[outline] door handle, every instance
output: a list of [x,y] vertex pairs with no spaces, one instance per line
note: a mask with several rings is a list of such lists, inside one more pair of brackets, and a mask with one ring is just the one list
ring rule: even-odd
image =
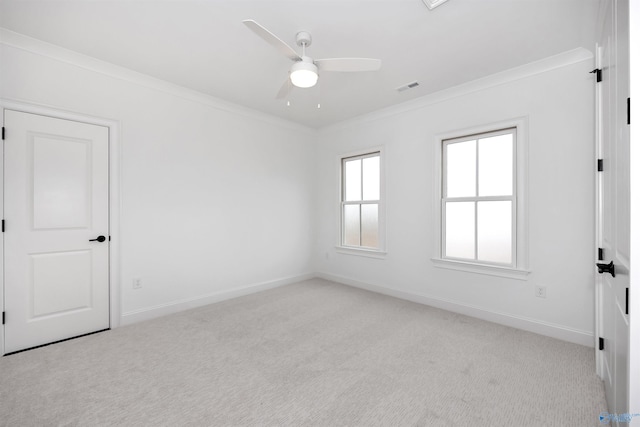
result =
[[606,272],[606,273],[610,273],[612,277],[615,277],[615,267],[613,261],[611,261],[611,262],[607,264],[601,263],[597,263],[596,265],[598,269],[598,273],[602,274]]
[[101,235],[96,238],[94,239],[89,239],[89,241],[105,242],[104,241],[106,240],[105,236]]

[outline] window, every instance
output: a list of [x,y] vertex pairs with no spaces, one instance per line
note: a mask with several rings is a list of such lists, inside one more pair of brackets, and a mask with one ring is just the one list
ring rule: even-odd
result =
[[518,217],[517,128],[510,128],[501,130],[442,140],[441,236],[441,258],[445,260],[454,260],[501,267],[518,268]]
[[342,157],[341,163],[341,247],[374,250],[380,250],[382,246],[381,225],[381,152],[377,151],[354,156]]

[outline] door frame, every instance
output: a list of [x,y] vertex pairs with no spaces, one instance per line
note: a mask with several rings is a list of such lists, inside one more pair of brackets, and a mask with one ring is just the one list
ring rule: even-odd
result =
[[[11,110],[89,124],[103,126],[108,128],[109,157],[109,234],[111,238],[109,249],[109,328],[115,328],[120,325],[121,305],[120,239],[121,185],[121,175],[120,171],[121,163],[120,130],[120,121],[96,117],[48,106],[22,102],[8,99],[0,98],[0,121],[4,127],[4,110]],[[2,284],[0,291],[0,308],[5,311],[4,290],[4,235],[2,233],[0,249],[0,275]],[[0,213],[4,213],[4,150],[0,150]],[[4,347],[4,325],[0,325],[0,356],[5,354]]]
[[[629,345],[629,391],[630,413],[635,414],[640,413],[640,321],[636,320],[636,313],[640,313],[640,280],[636,271],[640,269],[640,221],[637,217],[640,213],[640,170],[631,167],[630,174],[630,202],[631,212],[630,216],[631,248],[631,271],[629,289],[629,332],[630,336]],[[630,96],[633,100],[633,105],[630,112],[630,121],[634,125],[630,125],[630,161],[632,165],[640,165],[640,129],[638,125],[640,121],[640,110],[637,106],[640,99],[640,79],[637,75],[640,71],[640,31],[637,26],[640,22],[640,3],[632,0],[629,4],[630,34],[629,46],[630,62]],[[629,426],[640,426],[640,417],[634,417]]]
[[[602,247],[602,227],[601,221],[603,213],[602,208],[603,193],[602,178],[602,174],[598,172],[597,165],[598,159],[602,159],[602,86],[598,84],[594,84],[595,90],[595,157],[594,161],[595,215],[595,232],[594,265],[598,257],[598,248]],[[594,322],[594,342],[596,373],[600,379],[605,380],[604,363],[602,353],[599,349],[599,339],[602,335],[603,326],[602,315],[603,305],[602,289],[603,283],[601,275],[594,273],[595,277],[594,284],[594,307],[595,311]],[[602,47],[596,43],[595,50],[595,69],[601,69],[602,59]]]

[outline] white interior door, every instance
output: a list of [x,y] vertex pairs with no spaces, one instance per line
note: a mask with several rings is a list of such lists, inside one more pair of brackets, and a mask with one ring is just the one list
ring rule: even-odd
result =
[[[16,351],[109,328],[109,225],[108,128],[100,126],[9,110],[4,110],[5,139],[4,144],[4,231],[5,353]],[[95,240],[98,236],[105,236],[103,241]]]
[[[614,414],[625,414],[629,412],[628,388],[629,384],[629,330],[628,293],[630,278],[630,192],[629,131],[627,123],[627,98],[629,94],[629,53],[628,0],[605,0],[603,31],[600,40],[602,47],[602,78],[600,90],[600,154],[602,158],[602,170],[599,174],[600,196],[599,218],[600,236],[600,248],[604,249],[599,261],[602,274],[598,275],[598,285],[601,297],[600,326],[600,336],[605,340],[602,358],[606,397],[610,412]],[[613,263],[615,275],[608,272],[604,265]],[[614,418],[612,424],[621,421]]]

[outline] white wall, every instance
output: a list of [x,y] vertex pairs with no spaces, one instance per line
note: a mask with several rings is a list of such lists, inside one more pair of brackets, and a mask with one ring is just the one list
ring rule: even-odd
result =
[[[121,294],[124,322],[132,321],[214,300],[222,295],[236,295],[241,287],[278,284],[309,273],[313,234],[313,175],[309,167],[313,160],[315,133],[306,128],[200,95],[53,47],[6,33],[1,48],[0,98],[52,106],[56,108],[118,121],[120,126],[121,170]],[[143,289],[132,290],[133,277],[142,277]]]
[[[39,104],[119,121],[122,150],[121,274],[122,313],[129,322],[248,291],[301,278],[314,271],[325,277],[589,345],[593,339],[594,156],[592,59],[587,51],[577,51],[343,123],[315,131],[157,81],[50,46],[5,33],[0,49],[0,98]],[[524,281],[436,268],[430,260],[434,254],[434,141],[437,134],[520,117],[529,118],[529,279]],[[337,157],[344,152],[385,145],[387,182],[387,257],[381,260],[337,253],[338,207]],[[547,299],[534,298],[533,285],[547,286]],[[130,286],[134,276],[143,278],[143,288],[135,291]]]
[[[324,277],[431,304],[593,346],[594,314],[594,97],[591,55],[585,51],[570,53],[493,77],[325,129],[320,133],[317,157],[317,225],[316,268]],[[435,138],[437,134],[498,122],[519,117],[528,117],[529,185],[529,265],[531,272],[527,281],[436,268],[430,259],[435,256],[433,241],[439,238],[433,224],[436,209],[434,195]],[[339,223],[337,158],[341,154],[382,144],[386,149],[387,231],[387,259],[375,259],[335,252]],[[534,297],[534,285],[547,286],[547,298]]]

